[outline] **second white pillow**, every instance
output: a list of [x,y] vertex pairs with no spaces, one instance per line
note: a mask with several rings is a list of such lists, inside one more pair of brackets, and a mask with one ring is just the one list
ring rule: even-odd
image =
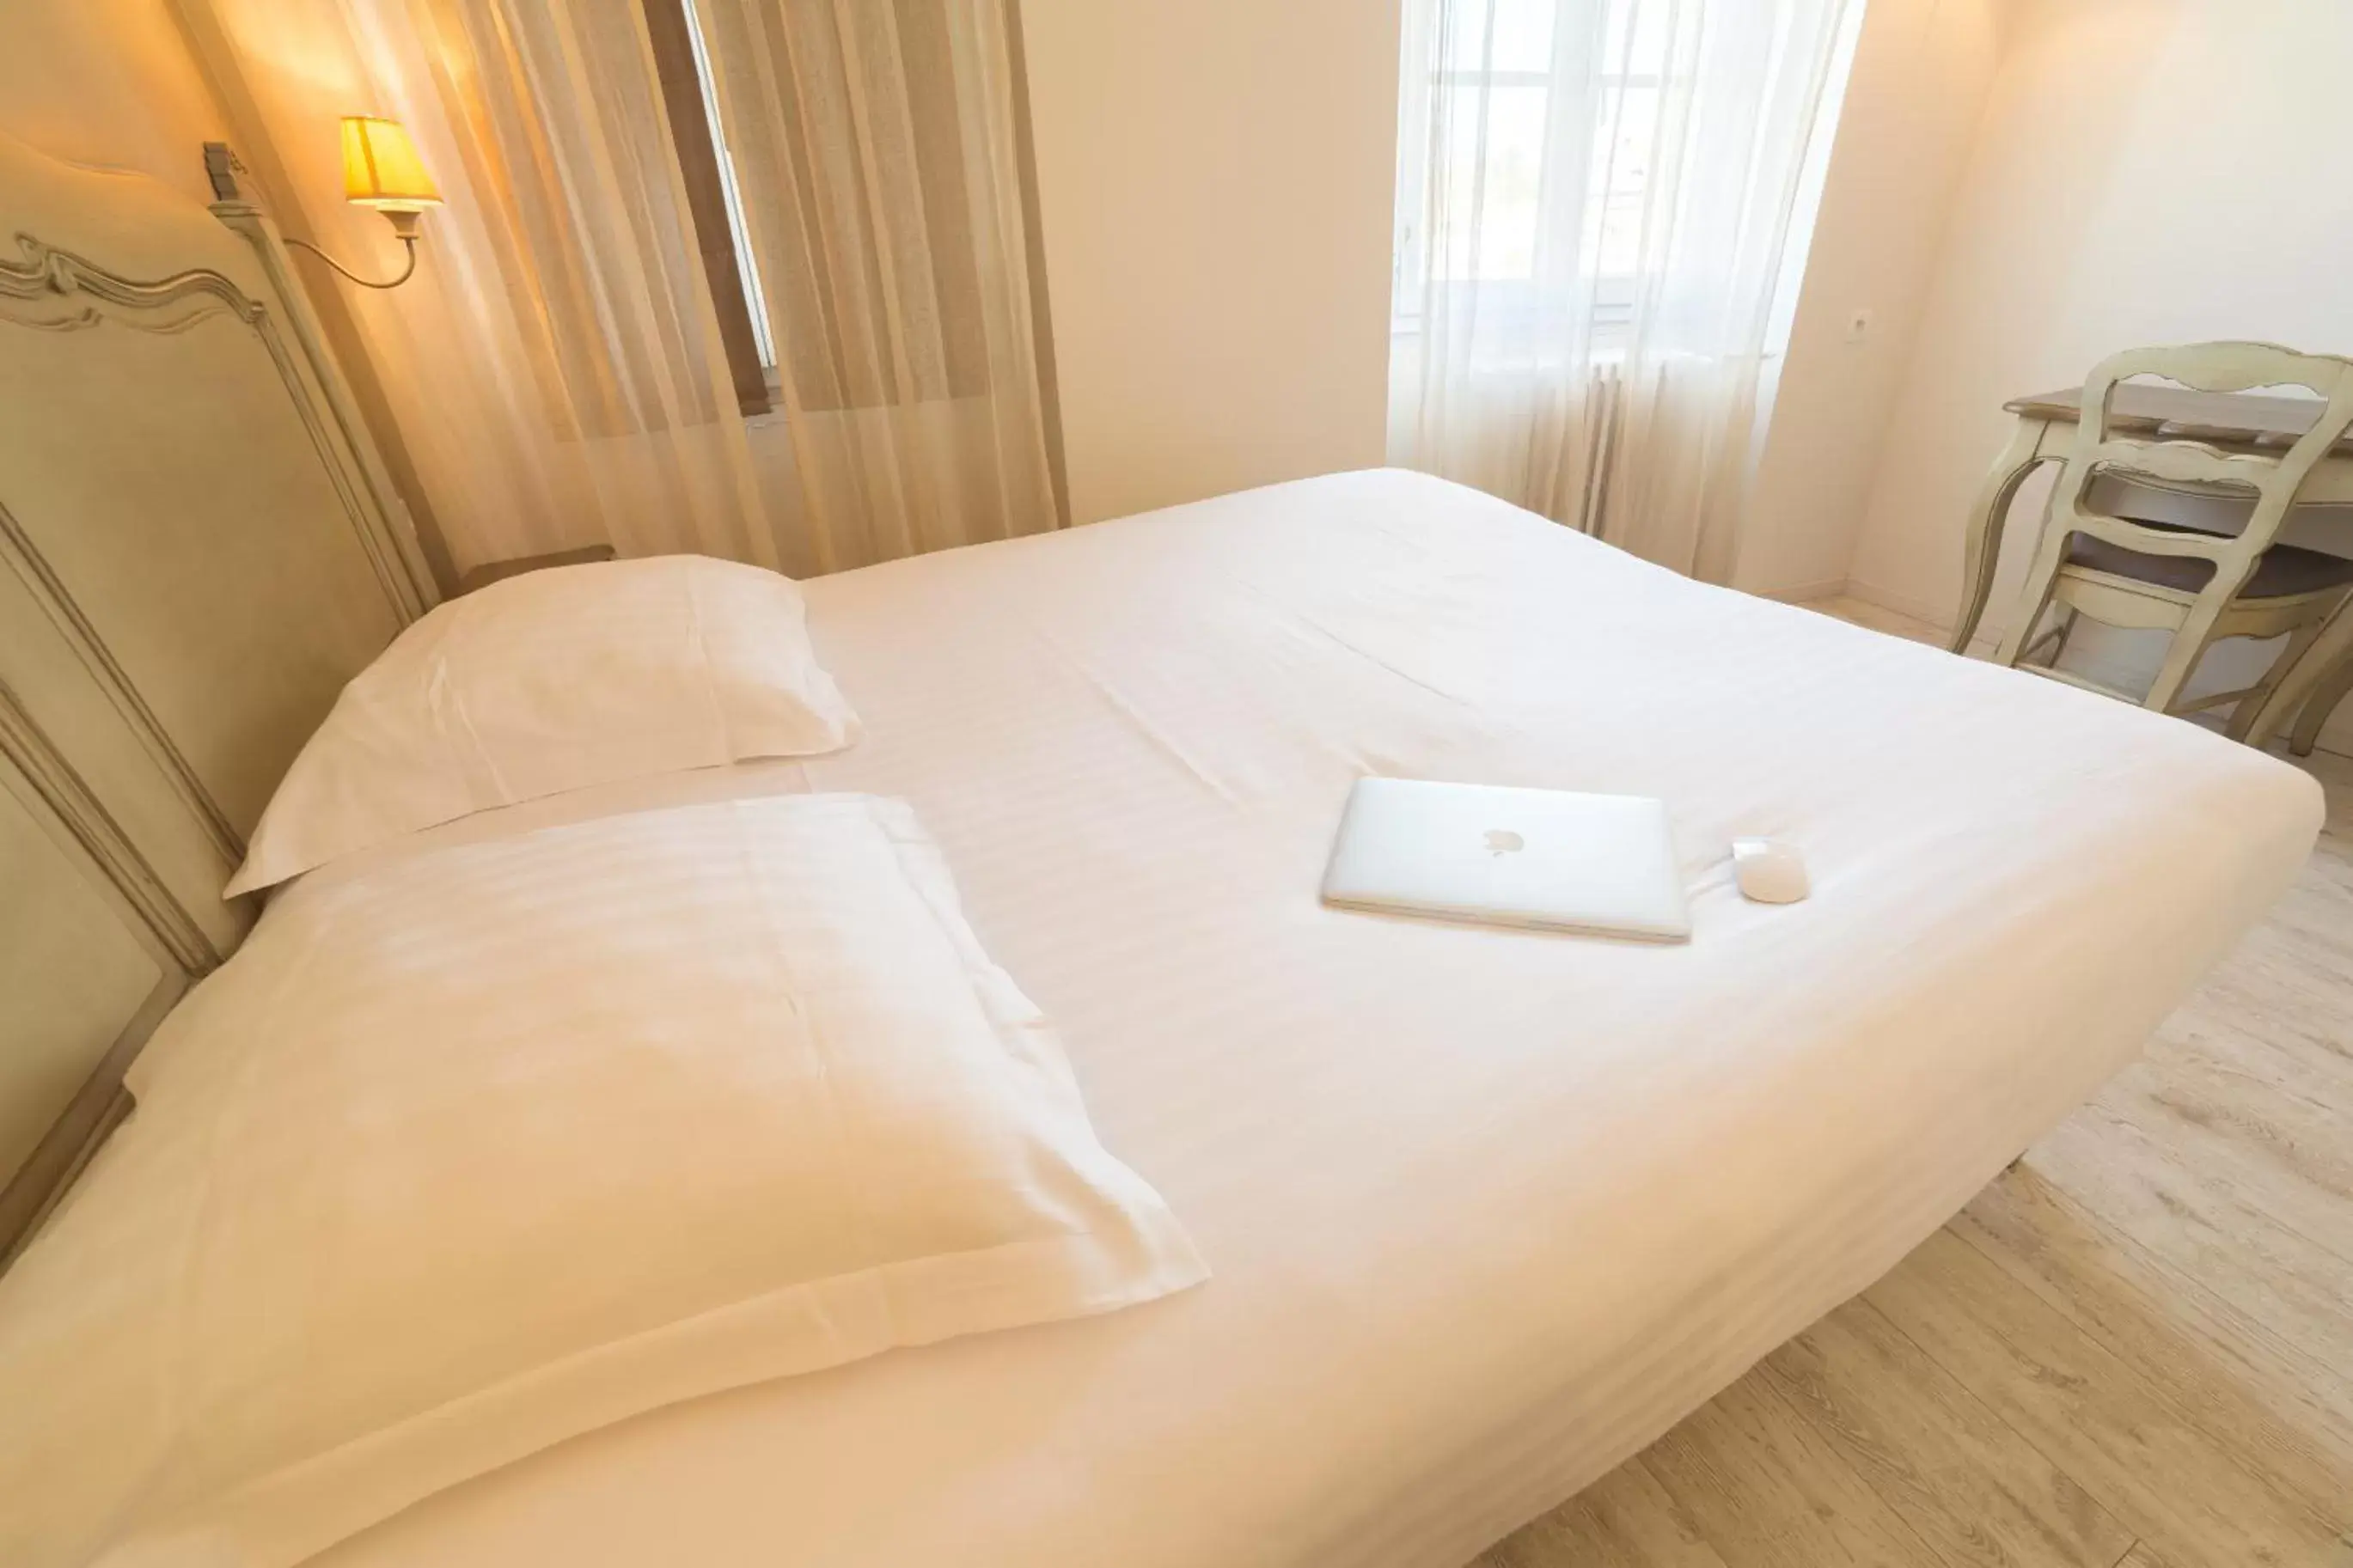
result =
[[858,738],[857,719],[810,647],[801,592],[791,580],[758,567],[696,556],[670,556],[581,565],[522,574],[441,605],[409,628],[349,685],[275,793],[225,897],[266,888],[343,855],[472,813],[610,781],[768,756],[814,755],[837,750]]

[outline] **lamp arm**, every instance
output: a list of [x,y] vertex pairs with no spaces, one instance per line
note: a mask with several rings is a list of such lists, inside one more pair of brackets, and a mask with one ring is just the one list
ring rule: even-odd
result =
[[387,280],[378,281],[363,277],[336,260],[320,247],[300,237],[285,237],[286,245],[311,252],[337,273],[356,285],[374,289],[387,289],[396,288],[408,280],[417,269],[418,237],[414,232],[398,235],[406,250],[406,263],[398,275]]

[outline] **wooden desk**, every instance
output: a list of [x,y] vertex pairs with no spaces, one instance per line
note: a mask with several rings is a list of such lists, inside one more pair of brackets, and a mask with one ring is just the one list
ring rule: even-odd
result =
[[[1962,596],[1949,647],[1966,654],[1989,597],[2010,509],[2020,489],[2039,465],[2066,459],[2081,416],[2079,387],[2020,398],[2004,405],[2018,419],[2010,442],[1994,466],[1968,521]],[[2128,384],[2117,387],[2111,410],[2112,433],[2200,441],[2228,451],[2277,456],[2310,428],[2321,405],[2312,400],[2195,392],[2179,388]],[[2281,537],[2287,542],[2353,558],[2353,437],[2348,437],[2317,466],[2298,495],[2298,511],[2325,507],[2327,512],[2297,517]],[[2195,504],[2212,505],[2211,498],[2177,491]],[[2237,531],[2226,523],[2209,528],[2213,531]]]

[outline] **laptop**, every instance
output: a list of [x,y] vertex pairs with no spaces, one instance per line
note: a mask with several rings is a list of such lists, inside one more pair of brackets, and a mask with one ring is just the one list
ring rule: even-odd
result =
[[1366,777],[1352,788],[1325,873],[1322,896],[1326,904],[1499,925],[1680,942],[1691,935],[1685,891],[1678,872],[1665,805],[1654,798]]

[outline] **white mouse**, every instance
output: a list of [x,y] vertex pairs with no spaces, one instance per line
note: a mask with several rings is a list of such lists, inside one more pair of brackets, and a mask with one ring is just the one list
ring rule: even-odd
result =
[[1811,888],[1804,857],[1795,846],[1784,842],[1761,838],[1738,838],[1731,843],[1738,888],[1746,899],[1766,904],[1790,904],[1808,899]]

